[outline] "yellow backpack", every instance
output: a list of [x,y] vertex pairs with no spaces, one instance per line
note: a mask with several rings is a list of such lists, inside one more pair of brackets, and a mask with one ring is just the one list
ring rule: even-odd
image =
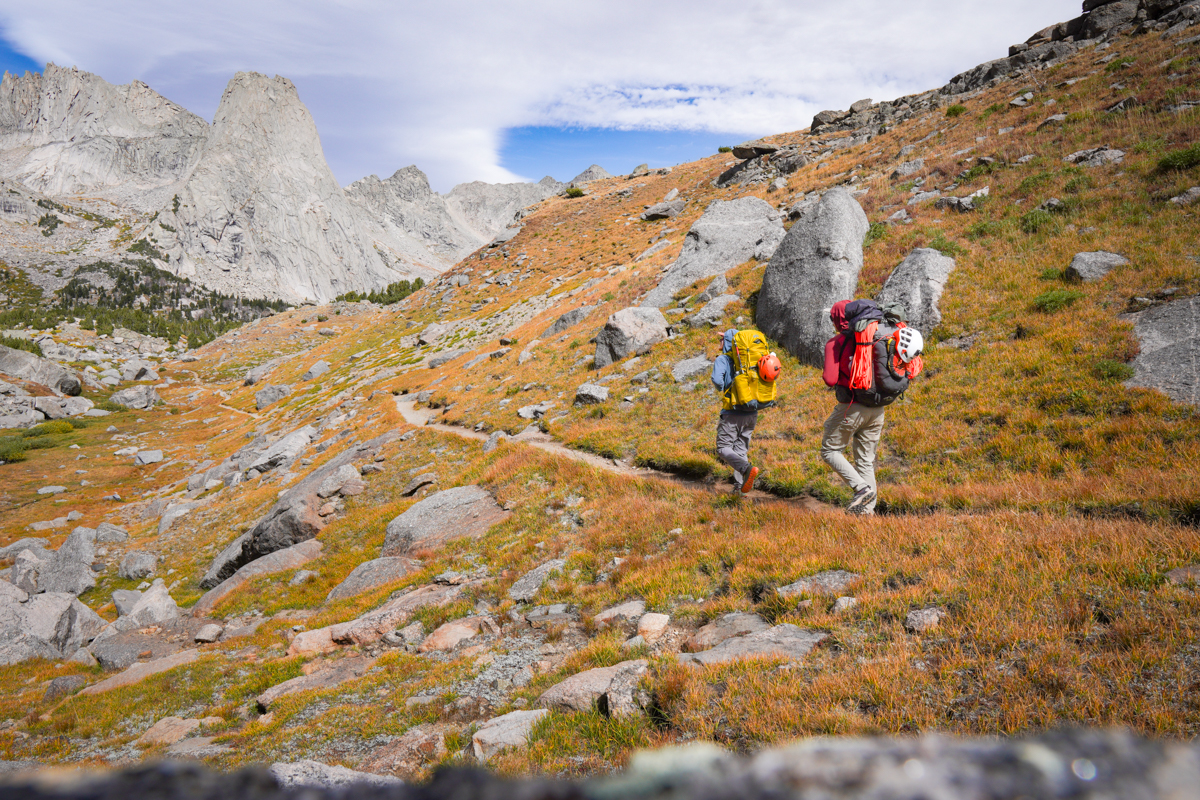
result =
[[761,332],[754,330],[741,330],[734,335],[732,352],[730,354],[735,374],[731,385],[725,392],[723,398],[723,409],[735,411],[752,411],[764,409],[774,405],[776,398],[776,382],[763,380],[759,375],[758,366],[759,360],[770,353],[767,341]]

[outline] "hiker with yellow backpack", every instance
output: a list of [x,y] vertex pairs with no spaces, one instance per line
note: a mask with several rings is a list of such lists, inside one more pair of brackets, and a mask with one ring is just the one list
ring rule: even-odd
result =
[[[826,343],[823,377],[826,384],[835,390],[837,405],[825,424],[821,453],[823,459],[838,473],[854,492],[846,511],[870,516],[878,503],[874,464],[885,421],[885,409],[907,390],[909,383],[923,368],[921,355],[923,340],[920,332],[906,326],[906,315],[902,306],[895,304],[882,308],[872,300],[839,301],[831,309],[829,317],[837,333]],[[853,463],[843,454],[849,447],[853,456]]]
[[776,381],[782,368],[775,353],[769,351],[766,338],[759,331],[730,329],[721,334],[722,352],[714,361],[711,380],[722,396],[722,407],[716,433],[716,445],[719,458],[734,469],[734,483],[743,495],[751,492],[761,470],[750,463],[748,449],[757,420],[758,411],[773,406],[776,398]]

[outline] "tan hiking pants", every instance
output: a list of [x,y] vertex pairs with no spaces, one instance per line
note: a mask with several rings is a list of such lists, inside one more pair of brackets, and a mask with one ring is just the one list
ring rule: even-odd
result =
[[[871,407],[856,403],[839,403],[825,422],[821,453],[823,460],[833,468],[855,492],[866,486],[876,488],[874,466],[876,451],[885,423],[885,407]],[[843,453],[848,447],[852,448],[853,465]],[[877,501],[872,500],[863,510],[874,510]]]

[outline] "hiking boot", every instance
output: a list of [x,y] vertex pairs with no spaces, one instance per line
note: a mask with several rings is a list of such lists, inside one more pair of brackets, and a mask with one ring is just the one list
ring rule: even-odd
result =
[[867,486],[857,491],[856,491],[847,507],[848,512],[854,514],[864,514],[867,510],[866,506],[876,498],[876,490]]
[[751,466],[746,478],[741,487],[741,494],[749,494],[753,489],[755,481],[759,473],[759,468]]

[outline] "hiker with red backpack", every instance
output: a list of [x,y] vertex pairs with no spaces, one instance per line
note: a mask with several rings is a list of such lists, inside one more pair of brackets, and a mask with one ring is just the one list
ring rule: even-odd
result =
[[[903,307],[893,303],[884,309],[872,300],[839,301],[829,311],[836,334],[826,343],[823,376],[825,383],[835,390],[837,405],[825,423],[821,456],[855,492],[846,510],[851,513],[869,515],[874,513],[877,497],[874,464],[885,421],[885,409],[906,391],[910,380],[921,372],[923,340],[920,331],[907,327]],[[844,455],[847,448],[851,449],[853,463]]]
[[781,370],[780,362],[775,353],[769,351],[765,337],[759,331],[730,329],[721,334],[722,352],[714,361],[711,380],[722,396],[722,405],[716,435],[717,456],[734,470],[735,489],[744,495],[751,492],[761,470],[750,463],[748,449],[757,420],[758,411],[773,406],[776,396],[775,382]]

